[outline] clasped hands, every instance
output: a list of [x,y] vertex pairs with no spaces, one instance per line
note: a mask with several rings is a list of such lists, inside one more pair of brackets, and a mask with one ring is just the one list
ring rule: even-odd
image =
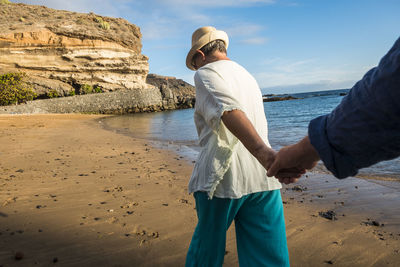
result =
[[267,171],[267,176],[275,176],[282,183],[288,184],[295,182],[305,173],[307,169],[312,169],[320,158],[317,152],[311,144],[308,136],[304,138],[296,144],[282,148],[279,152],[276,152],[267,146],[258,134],[253,125],[243,111],[237,110],[223,112],[222,119],[223,123],[230,131],[234,135],[238,138],[253,156],[255,156]]
[[293,145],[288,146],[284,147],[278,152],[274,152],[267,162],[262,163],[267,170],[267,176],[274,176],[282,183],[288,184],[296,182],[306,171],[313,168],[317,163],[319,159],[319,155],[313,146],[312,146],[308,137],[305,137],[299,142]]

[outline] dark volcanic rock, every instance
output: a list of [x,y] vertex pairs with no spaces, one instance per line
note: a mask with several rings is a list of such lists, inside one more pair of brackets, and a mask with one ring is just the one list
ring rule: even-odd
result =
[[337,220],[336,213],[334,211],[330,210],[329,211],[323,212],[319,212],[319,216],[320,216],[327,219],[332,220]]
[[195,101],[195,87],[184,81],[180,79],[177,79],[174,77],[163,76],[154,74],[148,74],[146,81],[148,83],[159,88],[163,99],[162,101],[164,109],[169,109],[190,108],[194,107]]

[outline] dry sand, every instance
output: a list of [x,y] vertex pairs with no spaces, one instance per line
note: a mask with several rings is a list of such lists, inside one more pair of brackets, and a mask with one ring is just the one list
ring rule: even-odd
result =
[[[196,223],[193,197],[187,194],[187,184],[193,164],[172,151],[162,150],[151,147],[149,142],[105,130],[99,122],[101,115],[31,115],[27,116],[0,116],[0,266],[183,266],[186,252]],[[351,178],[340,181],[327,174],[310,174],[296,185],[287,186],[282,190],[286,217],[288,241],[292,266],[400,266],[400,202],[399,183]],[[228,231],[227,250],[224,266],[238,266],[233,227]],[[335,211],[337,220],[330,220],[320,216],[319,212]]]

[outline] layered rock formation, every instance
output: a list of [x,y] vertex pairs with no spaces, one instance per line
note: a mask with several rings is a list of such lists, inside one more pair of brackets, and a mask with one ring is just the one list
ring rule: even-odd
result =
[[148,70],[147,57],[141,54],[141,34],[139,28],[123,19],[106,18],[93,14],[84,14],[50,9],[42,6],[34,6],[19,4],[2,4],[0,14],[0,68],[1,72],[21,71],[27,73],[34,88],[40,96],[50,89],[56,90],[59,95],[69,95],[72,90],[77,92],[85,84],[98,87],[105,91],[112,91],[122,89],[144,88],[147,86],[145,82]]
[[[155,98],[160,100],[147,101],[145,95],[143,103],[151,103],[160,110],[181,107],[185,107],[181,103],[187,102],[189,107],[194,98],[194,89],[188,99],[178,99],[179,94],[169,93],[165,86],[161,87],[151,85],[146,82],[149,67],[147,57],[141,53],[141,36],[140,29],[136,26],[123,19],[99,16],[92,13],[86,14],[52,9],[41,6],[35,6],[20,4],[0,4],[0,74],[10,72],[25,72],[29,78],[28,82],[40,98],[45,98],[50,91],[56,91],[58,96],[68,96],[82,93],[82,88],[90,86],[104,92],[116,92],[124,90],[139,90],[143,92],[149,91],[160,96]],[[140,98],[141,94],[133,94]]]

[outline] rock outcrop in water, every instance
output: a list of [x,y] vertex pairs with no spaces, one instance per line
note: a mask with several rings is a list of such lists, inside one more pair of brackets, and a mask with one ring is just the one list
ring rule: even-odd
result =
[[300,99],[292,96],[268,96],[270,97],[263,96],[263,102],[269,102],[282,101],[291,100]]
[[[52,112],[67,112],[64,110],[81,110],[79,112],[95,112],[91,109],[85,110],[90,104],[67,108],[63,104],[68,102],[72,105],[93,99],[100,100],[120,99],[119,95],[137,97],[125,106],[118,107],[117,103],[109,103],[114,107],[96,111],[102,113],[119,113],[123,110],[130,111],[142,111],[189,107],[194,98],[194,88],[175,79],[168,80],[168,84],[160,87],[146,83],[149,66],[147,57],[140,52],[142,47],[140,28],[121,18],[113,18],[100,16],[92,13],[86,14],[52,9],[42,6],[36,6],[21,4],[0,4],[0,73],[17,72],[25,72],[29,78],[28,82],[40,98],[47,98],[50,91],[60,97],[64,96],[79,95],[66,100],[57,99],[37,100],[32,102],[41,101],[38,108],[31,109]],[[84,87],[95,88],[103,93],[95,97],[80,96]],[[12,107],[0,108],[0,112],[18,112],[22,110],[28,112],[33,104],[29,102],[25,107],[17,108]],[[190,88],[184,98],[180,98],[182,94],[175,89],[175,83],[182,84],[178,88]],[[51,108],[46,108],[46,103],[51,103],[59,101],[59,111],[53,104]]]

